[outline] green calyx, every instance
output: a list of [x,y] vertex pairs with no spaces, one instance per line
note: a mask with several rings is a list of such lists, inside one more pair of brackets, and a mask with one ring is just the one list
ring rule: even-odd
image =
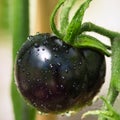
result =
[[69,17],[70,11],[72,7],[75,3],[77,0],[68,0],[64,2],[64,4],[61,9],[60,18],[60,24],[59,22],[60,26],[60,33],[64,35],[66,34],[66,30],[69,23]]
[[[81,48],[81,47],[84,48],[86,47],[94,49],[99,51],[108,56],[112,55],[111,54],[110,51],[109,53],[110,47],[106,45],[99,40],[91,36],[85,35],[85,32],[92,31],[93,31],[108,37],[111,38],[111,32],[108,32],[108,30],[104,29],[101,27],[95,25],[91,23],[86,23],[82,24],[83,17],[86,10],[89,6],[89,5],[92,0],[84,0],[75,13],[75,14],[70,22],[69,18],[70,10],[71,10],[77,0],[59,0],[59,1],[54,10],[51,16],[50,22],[51,24],[51,28],[54,34],[59,38],[68,44],[69,44],[76,47]],[[60,29],[57,28],[55,22],[55,17],[60,7],[61,7],[60,13],[60,19],[59,21]],[[112,35],[113,38],[117,33],[114,34],[114,31]],[[101,28],[101,31],[97,30]],[[103,33],[108,33],[107,35]],[[84,34],[84,35],[82,34],[83,32]]]
[[68,42],[72,42],[70,43],[74,42],[75,35],[76,37],[79,33],[79,29],[80,30],[83,17],[85,12],[89,5],[89,3],[93,0],[86,0],[79,8],[76,12],[71,21],[67,27],[66,32],[64,38],[65,41]]
[[112,53],[109,53],[108,49],[111,49],[110,46],[104,44],[94,37],[93,37],[89,35],[82,34],[78,36],[77,35],[76,41],[73,43],[73,47],[74,46],[78,48],[87,48],[96,49],[102,53],[108,56],[112,55],[110,54]]

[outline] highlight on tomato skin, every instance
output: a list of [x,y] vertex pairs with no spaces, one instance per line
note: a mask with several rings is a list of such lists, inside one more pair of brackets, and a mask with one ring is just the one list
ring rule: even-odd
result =
[[17,86],[21,94],[25,99],[25,100],[33,106],[38,110],[44,113],[61,113],[66,112],[71,110],[75,110],[81,108],[87,104],[92,101],[93,97],[98,93],[101,87],[104,82],[105,72],[106,67],[105,66],[105,59],[104,55],[103,55],[97,51],[86,48],[87,49],[81,49],[75,48],[65,43],[61,40],[59,39],[55,36],[48,34],[41,34],[33,36],[32,36],[28,38],[28,39],[20,49],[16,59],[15,68],[15,74]]

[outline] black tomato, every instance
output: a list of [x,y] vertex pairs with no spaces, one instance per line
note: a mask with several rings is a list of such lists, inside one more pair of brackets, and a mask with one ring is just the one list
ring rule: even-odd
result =
[[27,101],[27,102],[31,104],[40,111],[46,113],[60,113],[75,109],[80,108],[84,106],[91,101],[96,94],[99,90],[104,81],[105,71],[105,60],[104,55],[94,50],[86,49],[81,49],[75,48],[67,44],[60,40],[55,36],[53,36],[49,34],[38,34],[40,35],[31,36],[24,44],[20,50],[17,57],[16,61],[15,70],[16,82],[19,89],[19,90],[24,97]]

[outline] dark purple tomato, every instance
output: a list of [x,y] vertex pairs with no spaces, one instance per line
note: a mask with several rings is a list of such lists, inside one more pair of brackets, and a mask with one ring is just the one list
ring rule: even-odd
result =
[[88,49],[81,49],[75,48],[67,44],[60,40],[55,36],[53,36],[49,34],[38,34],[40,35],[31,36],[24,44],[20,50],[17,57],[15,66],[15,70],[16,82],[19,89],[19,90],[26,100],[38,110],[45,113],[60,113],[75,109],[80,108],[84,106],[91,101],[96,94],[99,90],[104,81],[105,71],[105,60],[104,55],[96,51]]

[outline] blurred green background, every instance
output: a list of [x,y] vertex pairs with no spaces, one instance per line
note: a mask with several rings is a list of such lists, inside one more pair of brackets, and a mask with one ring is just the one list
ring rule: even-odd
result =
[[9,1],[11,0],[0,0],[0,30],[8,30],[9,28],[10,14],[8,11],[10,10],[10,5]]

